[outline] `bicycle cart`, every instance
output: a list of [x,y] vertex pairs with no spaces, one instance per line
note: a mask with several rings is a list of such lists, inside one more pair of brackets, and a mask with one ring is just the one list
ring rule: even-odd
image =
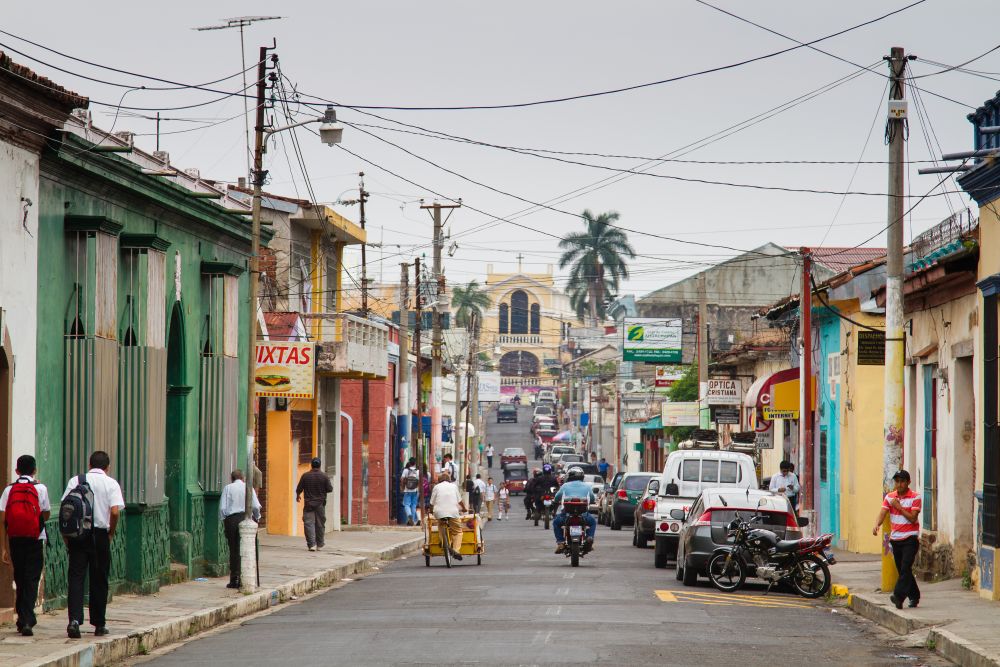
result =
[[[476,514],[467,514],[460,517],[463,524],[462,544],[459,553],[464,557],[476,556],[476,565],[482,565],[482,556],[485,552],[485,544],[483,539],[481,518]],[[449,549],[443,548],[442,539],[447,541],[448,537],[442,537],[442,532],[439,528],[439,523],[433,516],[428,514],[423,521],[424,538],[423,553],[425,560],[425,565],[429,567],[431,562],[431,557],[444,557],[446,567],[451,568],[452,560]],[[446,536],[447,529],[443,532]]]

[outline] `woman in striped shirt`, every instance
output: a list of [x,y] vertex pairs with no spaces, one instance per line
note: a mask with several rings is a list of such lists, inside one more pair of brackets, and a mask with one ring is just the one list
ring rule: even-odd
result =
[[876,536],[888,513],[890,520],[891,531],[889,538],[898,575],[896,586],[889,600],[900,610],[904,601],[909,598],[909,607],[913,608],[918,606],[920,598],[920,591],[913,573],[913,566],[919,547],[919,535],[920,529],[918,517],[922,507],[922,501],[920,495],[909,489],[910,475],[906,470],[898,470],[893,477],[895,491],[888,493],[884,498],[878,518],[872,533]]

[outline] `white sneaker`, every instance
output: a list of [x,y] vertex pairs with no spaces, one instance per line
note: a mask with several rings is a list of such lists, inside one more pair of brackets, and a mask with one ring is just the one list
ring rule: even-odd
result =
[[323,549],[325,547],[322,545],[317,545],[316,547],[316,551],[319,551]]
[[307,550],[311,552],[316,551],[316,548],[312,546],[309,546]]

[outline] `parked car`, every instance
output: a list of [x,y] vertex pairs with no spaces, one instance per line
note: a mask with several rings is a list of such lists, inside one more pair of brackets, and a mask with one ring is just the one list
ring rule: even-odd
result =
[[505,448],[501,453],[500,462],[501,470],[505,470],[510,463],[522,463],[527,467],[527,456],[523,448]]
[[706,576],[706,567],[711,556],[716,549],[727,544],[727,528],[738,512],[747,518],[759,512],[765,517],[763,522],[754,526],[773,531],[779,539],[793,540],[802,538],[800,527],[808,524],[807,518],[797,518],[795,512],[786,496],[758,489],[737,489],[730,487],[706,489],[696,498],[687,513],[676,509],[671,511],[670,522],[679,524],[679,542],[677,554],[677,579],[689,586],[696,585],[698,576]]
[[758,485],[753,459],[748,454],[726,450],[708,449],[682,449],[671,453],[668,457],[661,478],[654,517],[655,527],[655,541],[654,564],[656,568],[665,568],[668,562],[677,557],[679,521],[671,520],[673,509],[685,511],[691,507],[695,499],[704,489],[726,487],[742,489],[757,489]]
[[537,393],[536,398],[538,403],[544,403],[546,402],[554,404],[556,401],[556,393],[551,390],[541,390]]
[[656,496],[659,490],[660,480],[657,476],[649,480],[645,490],[637,503],[634,511],[633,530],[633,546],[640,548],[647,548],[649,540],[655,540],[655,522]]
[[610,482],[606,483],[604,488],[598,499],[598,522],[602,525],[610,525],[610,508],[619,484],[625,473],[623,472],[616,472],[613,476]]
[[623,525],[631,525],[634,519],[635,506],[646,489],[648,484],[651,479],[658,477],[658,473],[641,472],[637,473],[626,473],[615,491],[614,496],[610,502],[609,514],[610,526],[611,530],[620,530]]
[[546,417],[553,419],[555,415],[555,410],[553,405],[539,404],[534,409],[533,418]]
[[[576,454],[576,450],[573,446],[565,445],[552,445],[547,451],[543,460],[545,463],[556,465],[564,454]],[[545,436],[539,433],[544,441],[546,441]],[[549,436],[549,440],[551,440],[551,436]]]
[[597,504],[596,499],[601,491],[603,490],[605,484],[603,478],[598,474],[592,474],[584,473],[584,482],[591,485],[595,496],[595,502],[591,504],[589,509],[591,513],[597,513]]
[[507,422],[512,423],[517,423],[518,419],[518,409],[516,405],[503,403],[498,405],[497,414],[497,423],[503,423]]
[[[550,426],[546,425],[545,427],[536,429],[536,435],[540,438],[543,443],[551,443],[554,437],[558,432],[554,425]],[[560,445],[554,445],[558,447]]]
[[566,453],[561,455],[555,466],[558,471],[563,471],[574,465],[581,464],[585,462],[584,456],[574,453]]

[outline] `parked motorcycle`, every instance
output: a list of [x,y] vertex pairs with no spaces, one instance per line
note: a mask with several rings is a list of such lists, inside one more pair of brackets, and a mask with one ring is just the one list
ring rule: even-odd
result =
[[831,585],[830,565],[837,563],[829,548],[833,534],[824,534],[818,537],[795,540],[779,540],[774,532],[761,528],[754,528],[752,524],[763,521],[764,517],[758,514],[746,520],[737,513],[736,517],[728,526],[727,535],[733,539],[732,545],[718,548],[710,558],[707,570],[709,578],[717,589],[724,592],[734,592],[740,589],[748,576],[760,578],[768,582],[768,592],[776,583],[788,584],[800,595],[806,598],[818,598],[827,594]]
[[589,503],[585,500],[570,499],[563,502],[563,508],[567,516],[563,529],[565,544],[564,555],[571,559],[571,567],[578,567],[581,556],[589,552],[586,543],[586,536],[587,524],[584,517],[589,510]]

